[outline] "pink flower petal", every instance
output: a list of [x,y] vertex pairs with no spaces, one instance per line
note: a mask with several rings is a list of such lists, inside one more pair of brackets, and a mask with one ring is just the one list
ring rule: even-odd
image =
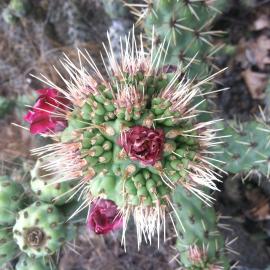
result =
[[101,199],[97,199],[92,205],[90,210],[89,217],[87,223],[88,227],[93,231],[98,234],[106,234],[110,232],[121,228],[123,224],[123,221],[120,215],[119,216],[119,211],[116,204],[113,201],[109,200]]
[[33,122],[30,127],[30,130],[31,134],[36,134],[45,133],[49,131],[54,129],[55,124],[48,119],[49,118],[44,118],[46,119],[41,119],[38,121]]
[[50,88],[41,89],[37,90],[40,96],[37,100],[32,109],[31,108],[25,116],[24,115],[24,120],[30,124],[30,131],[32,134],[49,133],[62,131],[67,125],[67,120],[56,115],[60,113],[60,111],[62,115],[64,110],[68,109],[63,105],[69,104],[68,100],[63,97],[59,95],[59,93],[56,89]]

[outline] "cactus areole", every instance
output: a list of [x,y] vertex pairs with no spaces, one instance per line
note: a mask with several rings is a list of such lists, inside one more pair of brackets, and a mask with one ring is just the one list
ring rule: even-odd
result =
[[[68,57],[62,62],[69,75],[69,81],[61,75],[66,85],[65,89],[58,87],[49,80],[43,78],[42,81],[54,88],[69,101],[69,105],[62,109],[63,121],[67,121],[67,127],[62,131],[49,133],[56,142],[33,150],[33,154],[43,158],[48,173],[55,174],[55,182],[77,181],[76,187],[69,190],[70,197],[79,194],[85,199],[80,209],[89,205],[99,198],[113,201],[118,207],[123,223],[123,236],[126,232],[129,217],[133,215],[137,228],[139,246],[143,238],[150,241],[152,236],[160,231],[165,223],[165,219],[175,208],[170,198],[177,185],[181,185],[207,203],[211,203],[211,197],[203,192],[200,187],[208,187],[217,190],[215,182],[219,177],[212,164],[212,147],[219,143],[214,130],[211,126],[214,122],[198,122],[196,116],[200,114],[194,98],[201,96],[200,87],[209,79],[196,83],[190,81],[185,74],[185,67],[164,68],[162,53],[165,49],[163,43],[157,48],[151,48],[150,52],[146,52],[141,37],[137,43],[133,34],[131,34],[120,43],[122,59],[116,60],[110,45],[106,52],[109,64],[103,63],[107,73],[103,75],[87,52],[77,51],[81,62],[77,67]],[[90,73],[84,65],[84,61],[90,66]],[[181,218],[176,215],[177,222],[181,222]]]
[[26,231],[25,236],[24,234],[25,240],[25,242],[30,246],[34,247],[38,247],[43,246],[44,242],[45,242],[46,238],[45,234],[41,229],[33,227]]

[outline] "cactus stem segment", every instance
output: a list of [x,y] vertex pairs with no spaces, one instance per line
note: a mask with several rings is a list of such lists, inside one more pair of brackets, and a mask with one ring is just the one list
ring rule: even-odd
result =
[[167,216],[173,211],[177,217],[177,222],[183,224],[182,219],[170,198],[178,186],[185,188],[209,205],[213,199],[204,191],[205,187],[215,190],[219,175],[213,170],[219,167],[211,163],[215,162],[209,149],[220,143],[215,129],[211,127],[216,121],[200,122],[196,116],[201,113],[197,108],[202,101],[193,101],[201,95],[200,87],[209,82],[213,75],[196,84],[185,75],[186,67],[160,68],[165,59],[162,52],[166,50],[165,40],[156,48],[153,39],[151,51],[146,53],[141,36],[138,44],[133,32],[120,43],[122,59],[117,61],[109,43],[109,48],[105,48],[109,63],[106,67],[107,75],[103,76],[88,53],[78,52],[89,64],[95,74],[91,77],[84,66],[77,67],[67,58],[63,65],[73,80],[68,81],[60,74],[67,86],[65,91],[43,76],[41,80],[57,90],[70,100],[73,109],[68,113],[67,128],[54,136],[56,143],[41,147],[31,152],[44,160],[43,169],[53,176],[52,184],[61,184],[77,181],[71,189],[70,197],[78,196],[85,200],[74,214],[100,198],[114,201],[124,219],[123,240],[129,218],[133,214],[136,223],[139,247],[144,237],[149,243],[155,233],[159,234]]

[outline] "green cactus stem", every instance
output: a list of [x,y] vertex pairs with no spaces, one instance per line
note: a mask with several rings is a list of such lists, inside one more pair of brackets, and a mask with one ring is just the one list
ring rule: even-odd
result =
[[94,70],[95,74],[91,77],[84,67],[75,68],[68,58],[62,62],[75,81],[67,81],[67,89],[58,89],[70,102],[74,108],[66,113],[67,126],[65,130],[55,134],[54,138],[57,142],[32,150],[34,154],[44,159],[44,168],[48,169],[48,174],[53,175],[57,182],[77,181],[74,193],[78,193],[80,198],[85,199],[80,208],[87,207],[94,199],[103,198],[115,201],[119,208],[124,220],[124,234],[130,214],[134,216],[138,231],[138,245],[140,245],[144,234],[149,242],[155,232],[159,232],[161,223],[165,218],[172,207],[171,196],[178,185],[185,187],[207,204],[211,205],[212,199],[199,188],[206,187],[217,191],[216,182],[219,176],[214,171],[215,167],[212,163],[213,153],[211,149],[207,150],[219,141],[215,134],[215,130],[210,126],[217,121],[203,122],[195,117],[201,114],[193,104],[195,98],[199,96],[201,86],[209,80],[195,83],[184,76],[181,68],[164,66],[160,68],[163,59],[162,52],[165,48],[160,46],[158,55],[154,54],[154,47],[150,52],[146,52],[142,40],[138,44],[133,32],[120,45],[122,58],[118,63],[113,52],[106,49],[109,63],[105,68],[108,74],[104,76],[97,69],[93,60],[90,56],[79,51],[80,57],[85,59]]
[[[225,270],[230,269],[228,260],[226,257],[225,246],[225,242],[217,227],[217,217],[215,211],[212,207],[208,207],[192,194],[188,191],[179,186],[175,191],[173,200],[178,210],[177,209],[178,218],[181,220],[182,226],[177,223],[178,240],[176,246],[179,252],[180,260],[184,269],[190,270],[219,269],[223,269]],[[215,266],[220,268],[210,268]]]
[[51,259],[45,257],[37,259],[33,259],[24,254],[23,253],[20,257],[18,262],[17,262],[15,270],[56,270],[56,268]]
[[209,69],[213,67],[212,59],[214,54],[222,47],[213,45],[213,37],[222,34],[222,32],[211,30],[212,23],[216,16],[222,12],[218,11],[226,8],[228,1],[221,0],[215,1],[211,1],[201,0],[197,1],[181,0],[145,0],[144,4],[132,3],[126,3],[133,13],[138,19],[137,23],[142,26],[148,38],[152,41],[152,30],[154,26],[155,32],[154,41],[159,44],[164,40],[166,40],[165,52],[166,56],[165,63],[172,64],[189,64],[196,54],[196,56],[189,68],[190,77],[194,77],[205,76],[209,74]]
[[[248,122],[239,123],[232,121],[228,122],[228,125],[224,127],[223,133],[226,138],[224,138],[224,144],[220,148],[221,154],[216,157],[224,163],[223,169],[234,174],[243,173],[247,174],[252,173],[263,174],[269,178],[270,176],[270,157],[269,153],[270,137],[270,129],[268,125],[262,121],[253,120]],[[220,124],[221,128],[224,125]]]
[[0,226],[0,265],[2,266],[10,261],[16,257],[19,253],[19,249],[16,243],[13,238],[12,229],[5,227]]
[[22,185],[16,182],[11,180],[6,176],[1,176],[0,179],[0,225],[3,226],[13,225],[14,224],[16,215],[18,211],[24,207],[25,194]]
[[31,188],[32,190],[36,195],[39,200],[49,203],[52,203],[56,205],[61,205],[66,204],[69,200],[70,195],[71,197],[70,190],[74,187],[74,183],[70,182],[62,183],[52,183],[54,180],[49,176],[43,176],[47,173],[42,169],[42,160],[38,160],[35,165],[35,166],[31,172]]
[[64,224],[65,221],[64,218],[58,209],[53,205],[40,202],[36,202],[24,209],[19,212],[13,230],[14,238],[21,250],[25,253],[32,258],[38,258],[49,255],[54,254],[61,246],[65,242],[66,236],[66,228]]

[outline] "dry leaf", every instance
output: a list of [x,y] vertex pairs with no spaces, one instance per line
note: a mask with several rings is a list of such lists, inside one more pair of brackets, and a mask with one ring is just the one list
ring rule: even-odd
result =
[[268,16],[264,14],[263,14],[259,16],[255,21],[253,25],[253,30],[258,31],[263,30],[261,29],[268,28],[270,25],[270,20]]
[[247,213],[248,216],[254,220],[259,221],[266,220],[270,219],[270,208],[269,199],[264,199],[260,201],[257,206],[253,208],[249,211]]
[[267,86],[268,82],[268,75],[264,73],[255,72],[250,69],[248,69],[242,72],[242,76],[249,91],[253,99],[264,99],[265,97],[265,90]]
[[261,70],[266,70],[266,65],[270,65],[270,54],[269,56],[270,48],[270,38],[265,35],[260,35],[255,41],[250,44],[250,48],[253,52],[255,59],[256,64],[259,68]]
[[270,220],[270,201],[268,193],[264,193],[262,189],[258,186],[256,187],[251,188],[253,189],[246,189],[245,192],[245,197],[249,205],[248,210],[245,211],[245,215],[255,221]]

